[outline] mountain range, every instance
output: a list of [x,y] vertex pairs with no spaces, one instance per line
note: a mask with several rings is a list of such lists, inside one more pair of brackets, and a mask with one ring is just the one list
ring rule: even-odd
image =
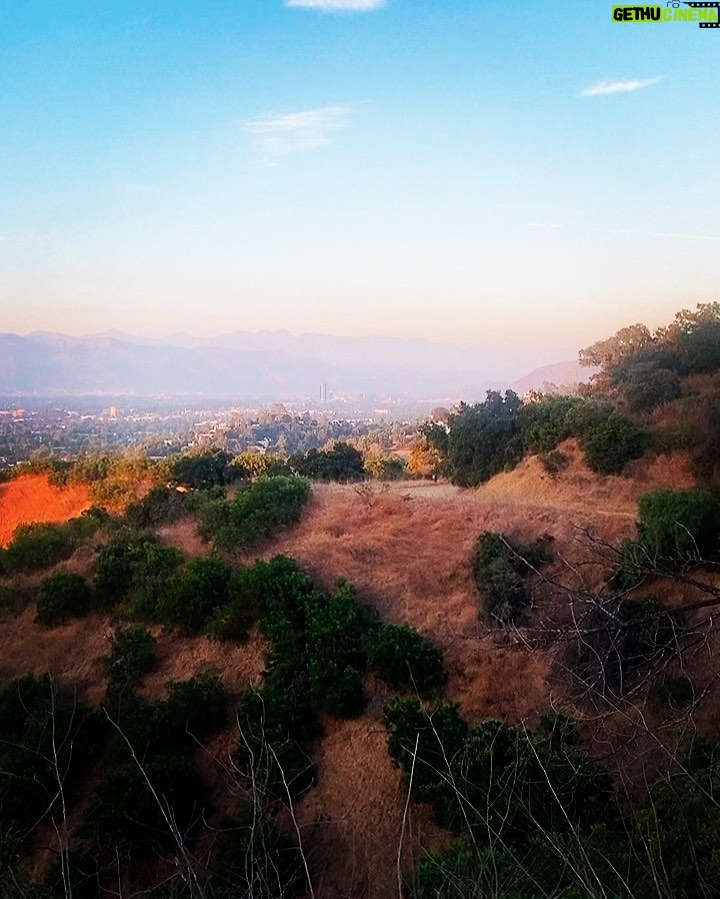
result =
[[407,340],[389,337],[344,337],[315,333],[297,335],[283,330],[254,332],[236,331],[208,339],[180,333],[164,338],[147,338],[115,331],[76,337],[41,330],[25,336],[0,333],[0,394],[71,395],[89,394],[191,396],[233,396],[239,399],[286,399],[318,397],[325,384],[329,395],[367,394],[413,398],[446,397],[473,400],[484,398],[486,389],[503,389],[520,383],[522,391],[551,382],[559,386],[589,375],[574,362],[547,365],[518,380],[524,371],[522,355],[503,349],[473,349],[419,339]]

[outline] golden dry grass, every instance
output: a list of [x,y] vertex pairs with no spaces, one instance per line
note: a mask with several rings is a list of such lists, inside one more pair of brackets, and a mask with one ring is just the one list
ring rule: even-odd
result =
[[51,485],[45,475],[25,475],[0,485],[0,546],[6,546],[18,525],[26,523],[40,522],[61,523],[78,516],[91,506],[88,486],[81,484],[72,484],[62,488]]
[[[300,524],[264,546],[265,558],[280,552],[294,556],[327,590],[342,576],[356,585],[361,599],[374,605],[388,621],[412,624],[443,648],[449,678],[447,694],[471,721],[492,717],[533,723],[557,698],[558,687],[552,676],[555,650],[531,651],[485,620],[469,567],[473,546],[480,532],[494,529],[528,541],[546,532],[555,538],[556,555],[570,565],[581,566],[590,551],[581,538],[586,528],[612,544],[633,534],[638,495],[661,486],[688,486],[691,482],[686,458],[679,455],[639,461],[629,477],[599,477],[586,469],[577,445],[569,441],[563,448],[572,462],[559,479],[549,478],[536,458],[526,459],[513,473],[501,474],[477,490],[461,490],[450,485],[412,482],[358,489],[350,485],[316,485]],[[396,863],[405,795],[399,772],[391,766],[386,749],[381,710],[388,690],[369,678],[371,701],[366,713],[352,721],[329,720],[312,756],[318,765],[318,782],[296,808],[306,850],[319,873],[315,888],[316,899],[347,897],[389,899],[398,895]],[[101,657],[107,653],[108,620],[95,616],[46,632],[33,624],[33,606],[16,618],[0,619],[0,678],[30,670],[51,670],[92,702],[100,702],[105,688]],[[157,631],[159,664],[142,685],[147,697],[162,695],[167,680],[186,677],[207,666],[214,667],[234,695],[261,677],[264,647],[256,636],[246,646],[230,647],[200,638],[190,639]],[[449,837],[433,825],[425,808],[411,809],[401,866],[407,876],[424,850],[444,847]],[[194,555],[207,552],[190,520],[162,529],[162,537]],[[565,596],[543,587],[537,591],[533,620],[562,620]],[[204,763],[205,773],[214,780],[214,795],[223,796],[222,758],[217,764]],[[232,739],[230,731],[216,739],[218,752],[227,757]],[[623,738],[625,722],[608,723]],[[586,575],[597,581],[601,573],[596,565]],[[714,720],[717,706],[708,706],[706,717]]]
[[[299,526],[266,547],[266,556],[283,551],[298,559],[327,590],[342,575],[356,585],[362,599],[373,604],[388,620],[412,624],[443,648],[449,677],[447,694],[472,722],[490,716],[513,722],[533,721],[557,699],[551,679],[554,650],[529,652],[523,645],[509,645],[503,630],[487,626],[471,576],[470,561],[476,537],[484,530],[502,531],[527,541],[547,532],[554,537],[558,555],[572,564],[586,560],[588,548],[579,538],[588,526],[601,538],[613,543],[634,533],[637,496],[659,486],[685,486],[691,483],[684,458],[649,460],[637,465],[634,478],[599,477],[585,468],[575,443],[563,447],[572,460],[568,470],[556,481],[547,475],[536,458],[527,459],[516,471],[498,476],[477,490],[462,490],[446,484],[403,483],[372,491],[337,485],[315,485],[312,501]],[[397,895],[396,857],[404,795],[397,771],[389,768],[381,719],[381,694],[358,721],[333,723],[317,748],[320,770],[319,783],[297,810],[301,825],[307,828],[309,847],[324,856],[322,896],[365,896],[381,899]],[[410,857],[430,848],[440,848],[446,838],[417,809],[403,867],[406,874],[412,869]],[[540,590],[537,603],[565,601]],[[537,616],[558,611],[538,607]]]

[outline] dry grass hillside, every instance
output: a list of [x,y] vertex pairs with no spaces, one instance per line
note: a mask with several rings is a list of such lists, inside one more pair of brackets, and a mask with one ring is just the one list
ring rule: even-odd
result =
[[[682,487],[692,484],[686,459],[679,455],[638,461],[627,477],[599,477],[584,467],[578,447],[570,441],[563,448],[572,461],[558,480],[547,475],[536,457],[527,458],[514,472],[499,475],[477,490],[464,490],[445,484],[405,482],[389,486],[316,485],[300,524],[263,547],[263,556],[285,553],[294,557],[326,588],[341,576],[356,584],[361,599],[374,605],[390,621],[411,624],[443,648],[449,679],[447,694],[471,721],[488,716],[532,723],[560,697],[553,676],[554,650],[531,651],[511,634],[486,622],[471,576],[470,558],[479,533],[494,529],[527,541],[546,533],[555,537],[556,565],[578,566],[587,558],[586,529],[613,543],[633,534],[637,499],[642,493],[660,486]],[[397,862],[406,799],[399,774],[388,758],[381,719],[386,687],[368,683],[373,698],[365,714],[355,720],[328,720],[317,750],[318,782],[296,809],[305,847],[321,872],[314,887],[317,899],[348,897],[379,899],[398,895]],[[102,699],[102,657],[107,651],[108,620],[95,616],[45,632],[34,624],[32,606],[0,621],[0,678],[30,670],[50,670],[95,703]],[[258,638],[236,649],[200,638],[188,639],[157,632],[160,664],[143,685],[147,695],[158,695],[167,679],[185,676],[208,664],[217,669],[230,690],[236,694],[261,676],[264,650]],[[53,520],[83,511],[88,498],[75,487],[61,507],[58,491],[47,493],[38,479],[23,484],[23,479],[0,488],[4,506],[3,537],[12,520]],[[432,824],[425,809],[413,807],[406,825],[401,856],[405,874],[425,849],[442,847],[449,838]],[[162,530],[163,537],[192,554],[206,551],[189,520]],[[562,616],[562,599],[546,588],[537,588],[533,619]],[[54,504],[37,502],[41,494],[51,497]]]
[[46,522],[59,523],[78,516],[91,505],[88,486],[84,484],[73,484],[62,488],[51,485],[46,475],[24,475],[0,485],[0,546],[6,546],[10,540],[15,529],[20,524],[34,522]]

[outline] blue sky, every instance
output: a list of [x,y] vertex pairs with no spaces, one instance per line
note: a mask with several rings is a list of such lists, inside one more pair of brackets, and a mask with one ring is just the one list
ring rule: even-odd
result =
[[691,24],[613,24],[610,3],[591,0],[540,2],[457,0],[76,0],[0,2],[0,331],[24,333],[40,328],[80,334],[112,328],[158,336],[182,330],[207,335],[243,328],[420,337],[472,345],[526,347],[541,361],[560,358],[630,322],[664,323],[680,308],[720,297],[720,185],[716,157],[720,94],[720,31]]

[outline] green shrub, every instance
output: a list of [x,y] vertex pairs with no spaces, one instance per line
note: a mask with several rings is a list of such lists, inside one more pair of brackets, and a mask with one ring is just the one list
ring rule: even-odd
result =
[[388,455],[371,454],[364,457],[364,467],[367,473],[371,475],[374,479],[385,481],[397,480],[403,478],[406,473],[406,466],[404,460],[396,456]]
[[138,625],[134,625],[116,629],[109,639],[110,653],[106,661],[108,677],[107,700],[114,705],[123,700],[128,700],[134,697],[135,690],[144,675],[152,669],[156,662],[155,640],[146,628]]
[[40,587],[40,594],[37,604],[36,622],[46,626],[54,626],[73,618],[83,617],[89,612],[92,601],[92,590],[85,578],[78,574],[69,572],[58,572],[43,580]]
[[4,555],[4,564],[8,571],[27,572],[49,567],[71,556],[75,550],[76,544],[67,528],[60,525],[40,523],[18,525]]
[[275,651],[289,657],[304,655],[307,608],[317,590],[312,580],[291,557],[279,555],[267,561],[259,561],[242,571],[243,588],[259,612],[259,626],[262,633],[273,645]]
[[106,520],[105,514],[94,508],[88,510],[78,517],[61,524],[38,523],[22,524],[17,527],[10,543],[2,555],[2,565],[7,572],[29,572],[49,567],[70,557],[81,544],[89,539]]
[[410,698],[392,699],[384,708],[383,720],[387,733],[388,752],[393,763],[401,769],[407,781],[412,771],[412,795],[417,801],[432,802],[444,794],[445,785],[448,781],[452,761],[463,746],[468,733],[468,726],[460,714],[458,704],[440,704],[426,710],[417,699]]
[[573,434],[573,422],[578,410],[587,402],[583,399],[573,396],[545,396],[539,401],[524,404],[521,411],[524,431],[523,438],[525,446],[529,452],[550,455],[552,450],[561,442]]
[[259,627],[272,644],[272,658],[291,665],[306,676],[309,699],[315,707],[340,715],[355,715],[366,705],[361,682],[366,664],[366,642],[368,633],[379,625],[376,612],[358,603],[354,588],[344,580],[339,581],[333,594],[327,595],[317,590],[309,576],[300,570],[295,561],[278,555],[268,562],[259,562],[243,572],[243,588],[260,611]]
[[527,841],[527,845],[509,847],[498,841],[492,847],[465,839],[457,840],[444,853],[429,853],[419,862],[416,886],[412,893],[413,899],[485,899],[490,896],[499,899],[537,899],[541,896],[559,899],[592,899],[597,896],[606,896],[615,899],[632,899],[627,889],[629,858],[628,841],[621,836],[610,835],[605,828],[599,827],[589,832],[577,833],[570,836],[555,832],[539,834]]
[[639,412],[648,411],[662,404],[676,399],[681,396],[681,382],[676,372],[662,366],[655,362],[636,363],[627,373],[619,387],[631,410]]
[[213,613],[227,605],[230,599],[230,586],[232,571],[226,564],[216,557],[194,559],[186,569],[171,575],[158,600],[154,616],[160,623],[176,628],[183,634],[196,634],[201,631]]
[[94,585],[96,602],[101,608],[111,607],[132,594],[135,614],[152,618],[159,597],[168,579],[183,562],[183,554],[178,548],[162,545],[153,533],[124,528],[111,541],[100,549],[97,559]]
[[238,718],[241,736],[237,759],[244,770],[258,768],[272,795],[286,799],[288,789],[293,796],[312,785],[314,770],[308,759],[308,750],[318,731],[318,712],[323,711],[346,716],[358,714],[365,707],[362,679],[365,663],[367,633],[377,625],[377,614],[357,602],[354,589],[344,581],[339,582],[333,594],[327,595],[317,590],[311,578],[289,557],[277,556],[267,562],[259,561],[241,572],[242,592],[259,612],[259,628],[271,645],[261,689],[247,692],[241,704]]
[[302,508],[310,496],[310,483],[303,478],[278,476],[274,477],[262,477],[240,490],[232,501],[215,500],[201,509],[201,533],[205,539],[213,539],[219,549],[230,550],[248,547],[284,528],[296,523],[299,519]]
[[720,547],[720,502],[713,492],[700,488],[686,490],[660,490],[642,496],[639,501],[638,539],[649,563],[673,565],[703,559],[712,560],[717,558]]
[[484,721],[470,730],[455,705],[441,705],[425,710],[415,699],[393,700],[385,707],[384,721],[388,734],[388,750],[392,761],[401,768],[411,785],[412,796],[418,801],[431,802],[436,822],[457,832],[469,831],[478,843],[487,840],[489,834],[500,843],[519,844],[536,834],[550,831],[567,832],[577,827],[589,827],[604,823],[614,827],[620,823],[609,776],[604,767],[570,750],[564,736],[572,738],[571,721],[556,722],[549,736],[507,726],[497,721]]
[[522,402],[513,391],[507,391],[504,397],[496,391],[488,391],[485,403],[469,406],[461,404],[455,414],[451,415],[447,440],[447,457],[445,466],[453,483],[463,486],[474,486],[487,480],[500,471],[513,468],[521,459],[524,453],[523,438],[523,420],[521,414]]
[[153,653],[147,634],[142,628],[127,628],[115,637],[117,668],[121,670],[128,690],[123,707],[115,716],[117,724],[103,767],[104,775],[95,788],[85,813],[85,833],[103,847],[120,842],[137,854],[177,848],[168,823],[168,817],[188,841],[208,808],[208,792],[191,758],[199,744],[227,723],[227,697],[217,676],[211,673],[202,673],[188,680],[169,683],[167,700],[151,703],[143,702],[133,695],[133,687],[151,664]]
[[257,895],[260,884],[261,895],[270,899],[290,899],[307,895],[307,879],[302,856],[297,846],[267,817],[263,816],[258,819],[258,810],[255,804],[248,803],[248,808],[234,818],[222,822],[215,854],[215,869],[219,872],[216,878],[220,891],[216,894],[211,888],[210,895],[222,897],[250,897]]
[[576,720],[562,713],[554,711],[541,714],[538,729],[538,733],[549,741],[551,749],[556,752],[565,747],[574,747],[578,741],[577,724]]
[[171,466],[170,477],[176,482],[187,487],[202,490],[227,484],[242,474],[241,470],[231,468],[232,456],[224,452],[216,451],[183,456],[175,460]]
[[364,479],[367,474],[365,470],[362,454],[356,449],[345,442],[336,442],[331,449],[325,450],[310,449],[307,453],[292,455],[288,461],[288,466],[302,476],[313,480],[334,481],[355,481]]
[[329,596],[316,592],[308,595],[306,607],[306,635],[305,646],[309,696],[315,706],[336,715],[351,716],[358,714],[364,709],[366,702],[362,684],[362,672],[365,667],[365,643],[368,630],[376,620],[372,611],[358,604],[355,590],[347,581],[339,580],[334,593]]
[[205,627],[205,633],[212,638],[218,640],[242,642],[246,640],[251,629],[257,618],[257,610],[253,597],[247,589],[242,571],[237,571],[232,573],[228,587],[228,601],[223,605],[215,609],[207,621]]
[[269,672],[260,690],[250,690],[243,696],[238,711],[239,741],[236,757],[239,766],[272,796],[286,803],[290,797],[298,797],[313,786],[316,772],[308,754],[308,747],[319,731],[317,716],[309,701],[303,673],[275,669]]
[[[131,696],[119,719],[125,737],[137,752],[141,753],[143,758],[151,758],[176,755],[190,755],[196,751],[199,742],[208,738],[227,723],[227,695],[216,673],[207,670],[183,681],[173,681],[168,684],[168,699],[150,703]],[[116,740],[114,758],[120,763],[127,758],[127,747],[124,740]]]
[[245,450],[235,456],[231,464],[233,468],[238,468],[243,477],[254,478],[265,476],[290,475],[290,469],[284,460],[277,454],[270,452],[262,452],[250,450]]
[[526,545],[517,542],[503,534],[494,532],[485,532],[477,539],[473,559],[473,578],[478,589],[485,602],[489,615],[503,622],[514,622],[529,607],[531,600],[526,584],[526,579],[533,569],[549,562],[552,557],[551,546],[552,538],[546,536]]
[[202,741],[227,725],[227,695],[217,674],[211,671],[204,671],[186,680],[170,682],[168,686],[168,698],[166,703],[169,732],[176,734],[176,745],[189,735],[192,739]]
[[614,411],[591,425],[581,435],[581,441],[589,467],[594,471],[604,475],[620,474],[628,462],[641,457],[648,446],[648,439],[646,433],[618,413]]
[[411,626],[384,624],[370,638],[368,649],[368,659],[369,665],[381,679],[393,687],[415,691],[421,696],[428,696],[441,689],[446,681],[441,652],[429,641],[425,639]]
[[107,771],[95,787],[90,803],[84,814],[85,832],[101,845],[120,843],[129,844],[138,855],[155,858],[158,851],[176,850],[177,845],[166,816],[170,817],[175,827],[188,839],[196,828],[208,803],[208,792],[194,764],[188,758],[172,755],[143,760],[142,767],[133,760]]
[[720,808],[715,800],[720,784],[720,748],[716,742],[705,740],[682,762],[650,788],[645,807],[638,814],[637,844],[641,852],[649,854],[651,864],[634,892],[641,899],[650,899],[658,894],[675,897],[716,896],[720,890],[720,859],[717,848],[720,843]]
[[4,585],[0,585],[0,613],[10,611],[14,608],[13,597],[10,588]]
[[77,700],[75,695],[60,688],[50,675],[26,675],[5,685],[0,692],[0,796],[2,800],[2,829],[13,827],[29,832],[40,823],[52,819],[59,822],[58,777],[63,778],[65,803],[70,810],[79,799],[80,786],[100,741],[99,717]]
[[126,521],[134,528],[153,528],[159,525],[175,521],[187,514],[188,504],[188,494],[162,485],[156,485],[142,499],[131,504],[126,511],[125,516]]

